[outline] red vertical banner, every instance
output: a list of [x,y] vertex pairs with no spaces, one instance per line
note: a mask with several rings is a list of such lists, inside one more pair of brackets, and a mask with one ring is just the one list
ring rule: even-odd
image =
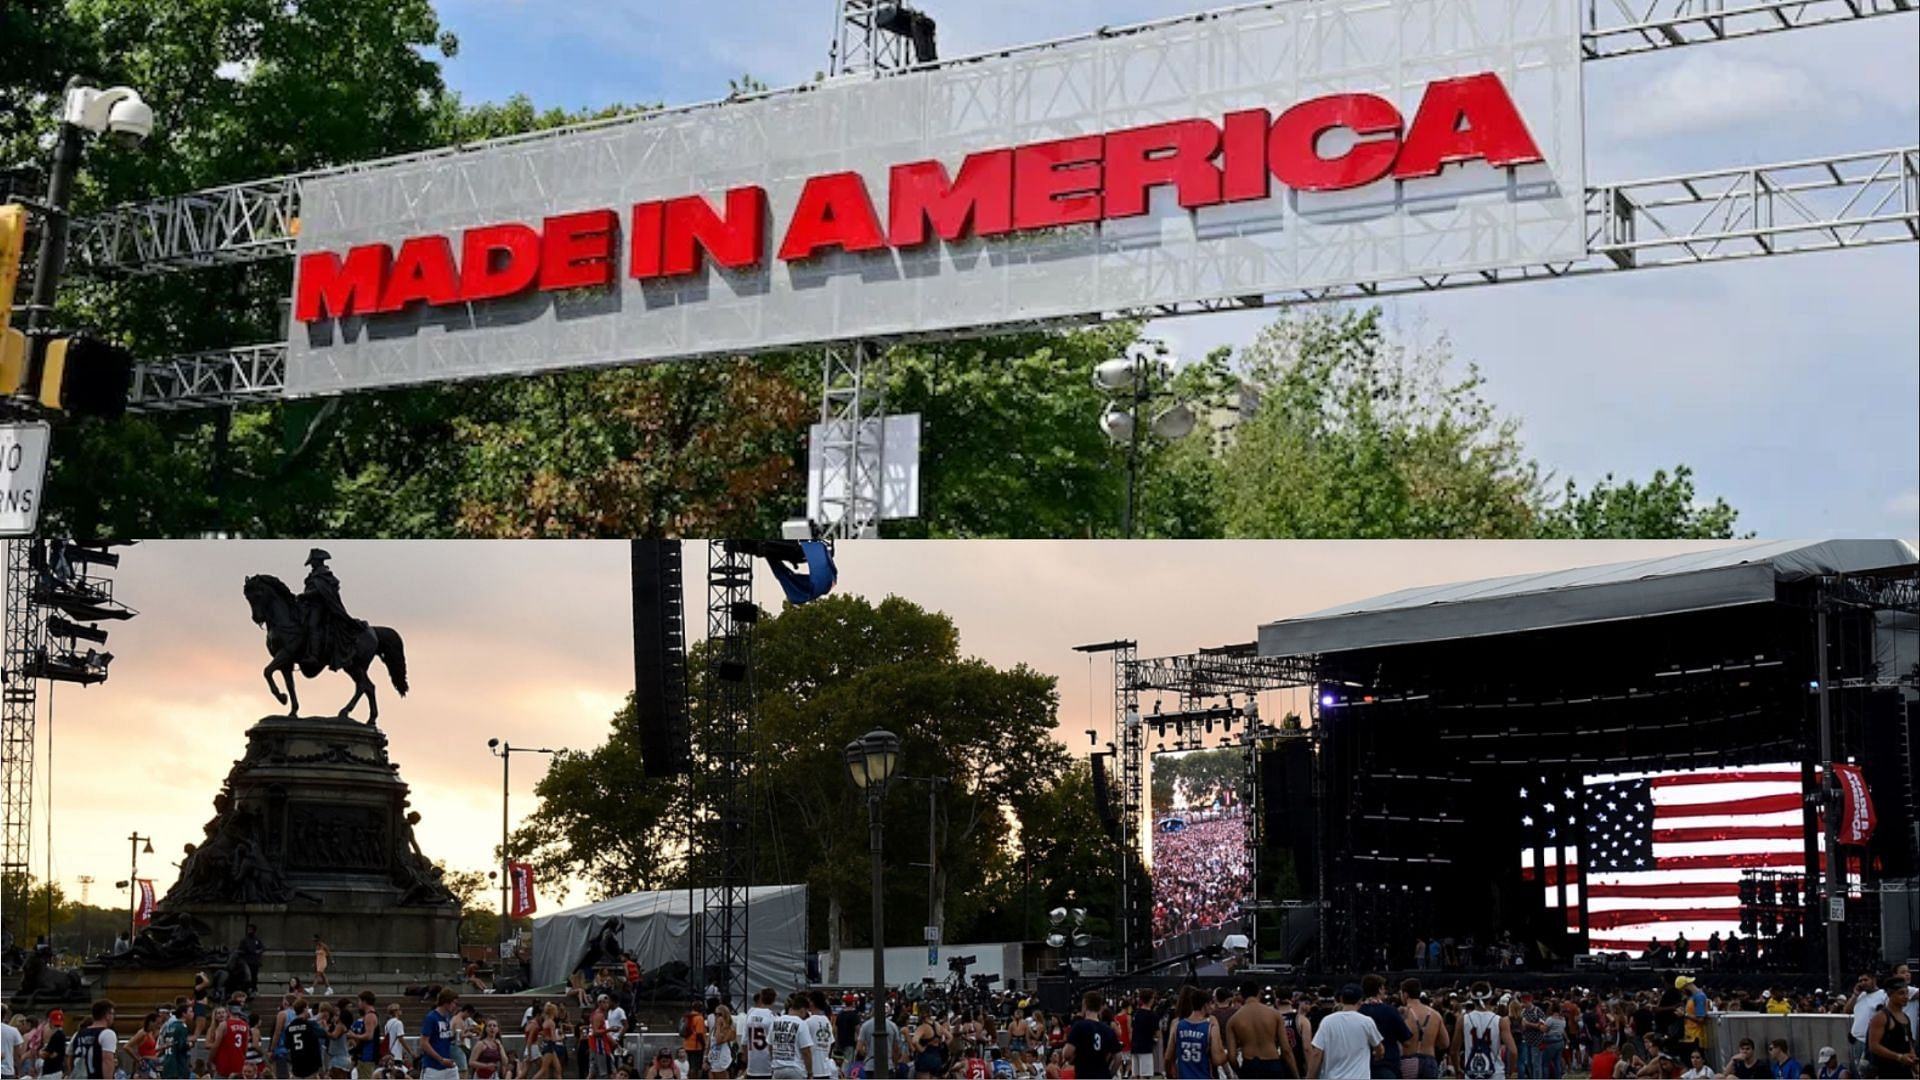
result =
[[149,879],[138,879],[136,883],[138,891],[138,902],[135,909],[134,922],[136,930],[147,925],[152,921],[156,907],[156,898],[153,882]]
[[509,914],[511,918],[521,918],[530,916],[536,912],[537,908],[535,893],[534,870],[531,864],[523,862],[510,862],[509,867],[511,890],[511,908]]
[[1861,769],[1856,765],[1834,762],[1832,769],[1840,790],[1841,812],[1836,834],[1837,843],[1844,845],[1865,845],[1872,836],[1876,820],[1869,789]]

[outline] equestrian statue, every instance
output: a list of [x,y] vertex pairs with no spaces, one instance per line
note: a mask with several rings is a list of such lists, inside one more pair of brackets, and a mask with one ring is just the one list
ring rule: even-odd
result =
[[[348,614],[341,599],[339,582],[327,565],[331,554],[318,548],[310,550],[303,592],[297,596],[278,578],[267,574],[246,577],[243,590],[255,624],[266,628],[266,646],[272,658],[262,672],[275,699],[289,706],[288,717],[299,715],[294,670],[311,679],[324,670],[344,671],[354,680],[355,695],[337,714],[346,719],[364,695],[369,705],[368,725],[377,723],[378,708],[374,685],[367,672],[376,656],[385,663],[394,688],[404,697],[408,689],[402,638],[390,627],[371,625]],[[277,672],[285,679],[284,694],[274,677]]]

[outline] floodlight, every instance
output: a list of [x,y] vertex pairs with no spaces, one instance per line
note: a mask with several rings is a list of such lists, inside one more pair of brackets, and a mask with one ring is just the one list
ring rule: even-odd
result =
[[1066,909],[1062,907],[1056,907],[1049,912],[1048,916],[1050,924],[1057,927],[1064,923],[1067,917],[1068,913]]
[[1110,406],[1100,419],[1101,430],[1116,444],[1125,444],[1133,439],[1135,428],[1135,419],[1131,413],[1116,406]]
[[1090,945],[1092,941],[1092,936],[1084,932],[1074,934],[1072,941],[1075,946],[1080,948],[1084,948]]
[[1098,389],[1115,393],[1130,391],[1137,385],[1141,374],[1141,365],[1129,356],[1105,361],[1096,366],[1093,373],[1094,384]]
[[1050,947],[1058,949],[1066,946],[1066,938],[1061,934],[1057,932],[1048,935],[1046,939],[1046,944]]
[[1175,403],[1155,417],[1151,425],[1153,433],[1160,438],[1169,441],[1174,441],[1184,438],[1194,430],[1196,420],[1193,410],[1186,403]]

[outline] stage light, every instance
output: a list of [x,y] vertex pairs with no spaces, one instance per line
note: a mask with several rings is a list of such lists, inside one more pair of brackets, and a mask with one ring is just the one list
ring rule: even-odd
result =
[[1332,707],[1336,705],[1336,699],[1334,695],[1330,693],[1326,693],[1321,696],[1320,702],[1323,707]]

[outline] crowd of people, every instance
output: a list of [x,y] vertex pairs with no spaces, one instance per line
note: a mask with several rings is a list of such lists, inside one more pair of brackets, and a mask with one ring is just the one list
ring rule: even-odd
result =
[[[1250,870],[1247,859],[1246,822],[1243,808],[1235,804],[1227,809],[1165,818],[1157,824],[1153,842],[1154,875],[1153,936],[1156,943],[1195,929],[1220,927],[1239,916],[1250,885]],[[1167,827],[1177,821],[1178,828]]]
[[372,991],[320,1001],[292,991],[281,996],[276,1008],[239,990],[223,1000],[206,993],[204,986],[144,1015],[132,1034],[121,1034],[113,1001],[94,1000],[87,1019],[71,1034],[61,1009],[7,1016],[0,1028],[0,1058],[6,1066],[0,1077],[36,1078],[197,1077],[243,1078],[294,1077],[349,1077],[495,1078],[505,1076],[498,1021],[486,1020],[452,988],[441,989],[417,1030],[408,1032],[399,1000],[381,1004]]
[[[1395,987],[1376,974],[1336,987],[1183,987],[1170,997],[1148,988],[1116,996],[1090,991],[1071,1014],[1052,1013],[1012,990],[889,998],[879,1039],[868,1000],[852,993],[761,991],[738,1013],[716,996],[685,1012],[662,1046],[634,1038],[622,981],[607,974],[508,1016],[486,1008],[510,1002],[442,986],[427,989],[431,1007],[415,1026],[403,1021],[403,1003],[373,994],[313,997],[294,987],[271,1004],[239,990],[221,998],[203,980],[193,993],[143,1016],[130,1035],[109,1001],[96,1001],[76,1030],[60,1012],[7,1014],[0,1026],[0,1077],[466,1078],[644,1077],[648,1080],[830,1080],[889,1076],[981,1080],[1104,1080],[1108,1078],[1425,1077],[1501,1078],[1916,1077],[1917,1001],[1904,964],[1880,977],[1864,973],[1846,995],[1773,989],[1714,993],[1689,976],[1635,992],[1501,990],[1484,982],[1440,988],[1410,978]],[[1847,1018],[1845,1044],[1797,1047],[1782,1037],[1717,1046],[1711,1017],[1729,1012],[1838,1014]]]

